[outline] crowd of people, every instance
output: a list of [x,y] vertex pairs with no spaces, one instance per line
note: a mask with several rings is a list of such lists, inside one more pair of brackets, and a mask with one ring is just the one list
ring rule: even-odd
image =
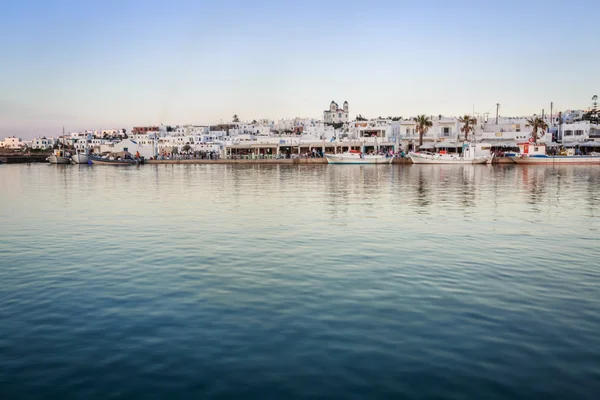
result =
[[221,158],[219,152],[213,151],[193,151],[195,152],[179,153],[170,153],[164,152],[160,154],[155,158],[158,160],[191,160],[198,159],[217,160]]

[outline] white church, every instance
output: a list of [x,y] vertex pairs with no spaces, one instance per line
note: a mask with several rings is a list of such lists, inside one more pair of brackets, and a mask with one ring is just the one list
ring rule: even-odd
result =
[[335,101],[332,101],[329,110],[324,110],[324,123],[345,123],[349,121],[349,106],[347,101],[343,102],[343,107],[341,110],[338,105]]

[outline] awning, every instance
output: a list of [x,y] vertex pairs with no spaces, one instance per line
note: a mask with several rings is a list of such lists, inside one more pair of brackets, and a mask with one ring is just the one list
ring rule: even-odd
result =
[[252,146],[252,148],[276,148],[281,145],[278,144],[272,143],[253,143]]
[[434,149],[435,147],[434,143],[425,143],[422,145],[418,147],[421,149]]
[[230,149],[249,149],[253,148],[252,144],[234,144],[232,145],[225,145],[225,148]]
[[484,144],[489,144],[493,147],[514,148],[519,147],[518,143],[515,141],[505,141],[501,142],[497,142],[487,143]]
[[563,147],[569,148],[576,147],[582,147],[589,148],[600,147],[600,142],[588,141],[590,142],[574,142],[563,144]]
[[588,141],[590,142],[585,142],[580,144],[580,147],[586,147],[591,148],[596,147],[600,147],[600,142]]
[[435,144],[435,148],[461,148],[462,146],[462,144],[458,144],[453,142],[443,142]]

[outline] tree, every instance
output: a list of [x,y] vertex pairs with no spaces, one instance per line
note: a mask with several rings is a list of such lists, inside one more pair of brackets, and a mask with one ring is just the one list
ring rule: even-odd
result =
[[237,114],[234,114],[233,117],[233,121],[234,123],[238,123],[240,122],[239,118]]
[[416,117],[415,116],[414,120],[416,123],[416,129],[419,134],[419,147],[423,145],[423,137],[428,131],[431,126],[432,128],[432,122],[430,118],[428,116],[424,115],[420,115]]
[[469,115],[465,115],[462,117],[458,118],[459,122],[463,124],[463,125],[460,130],[462,132],[465,134],[465,141],[469,141],[468,137],[470,132],[474,130],[475,126],[477,123],[477,119]]
[[403,118],[401,116],[397,116],[395,117],[394,117],[389,118],[393,121],[399,121]]
[[[531,137],[536,145],[538,140],[545,135],[548,128],[548,124],[541,118],[537,116],[535,116],[527,120],[528,123],[531,127]],[[541,129],[542,132],[541,135],[537,135]]]
[[182,151],[184,152],[188,152],[192,149],[191,148],[190,144],[186,144],[182,147]]
[[367,121],[367,118],[364,117],[360,114],[358,114],[356,118],[356,121]]
[[257,120],[255,119],[253,119],[252,124],[257,124]]

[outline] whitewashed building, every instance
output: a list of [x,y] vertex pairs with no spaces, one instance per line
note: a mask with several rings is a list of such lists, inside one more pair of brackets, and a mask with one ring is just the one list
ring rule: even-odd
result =
[[373,119],[375,120],[363,121],[355,121],[349,124],[349,128],[348,131],[351,138],[371,138],[376,137],[380,139],[389,140],[394,138],[400,135],[400,121],[393,121],[385,119]]
[[560,124],[557,130],[557,142],[564,144],[575,143],[580,143],[588,141],[600,141],[600,125],[592,124],[588,121],[581,121],[573,123]]
[[26,146],[26,143],[20,138],[18,138],[14,136],[10,137],[5,138],[1,143],[0,141],[0,147],[8,149],[18,149],[22,148]]
[[36,138],[31,141],[31,148],[34,149],[49,149],[53,147],[55,142],[54,138],[49,138],[44,137],[40,138]]

